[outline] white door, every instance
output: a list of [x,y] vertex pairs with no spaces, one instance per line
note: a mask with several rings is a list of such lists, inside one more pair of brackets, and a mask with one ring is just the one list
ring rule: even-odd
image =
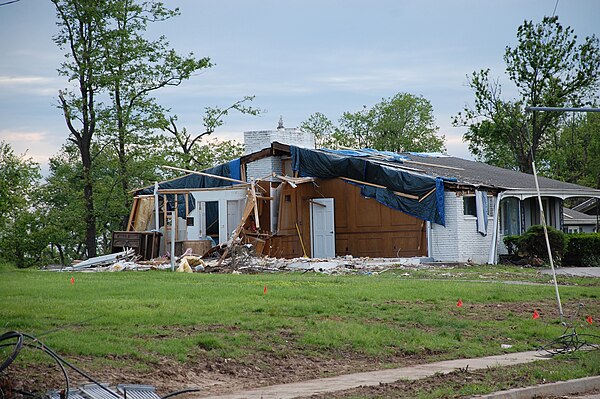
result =
[[311,234],[311,249],[312,257],[319,258],[331,258],[335,257],[334,210],[334,198],[322,198],[320,199],[314,199],[310,200]]

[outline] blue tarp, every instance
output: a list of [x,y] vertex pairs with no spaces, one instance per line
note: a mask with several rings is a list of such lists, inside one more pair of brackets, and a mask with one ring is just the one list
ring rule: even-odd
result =
[[357,149],[337,150],[322,148],[321,150],[332,153],[340,155],[360,157],[364,157],[377,156],[389,161],[397,162],[401,163],[405,160],[410,159],[406,156],[402,155],[389,151],[376,150],[371,148]]
[[[184,189],[207,188],[232,186],[234,183],[229,181],[196,174],[189,174],[179,178],[159,183],[159,190],[164,189]],[[202,171],[206,173],[240,180],[240,160],[239,158],[229,162]],[[185,196],[180,194],[177,196],[178,208],[178,216],[182,218],[186,218],[186,213]],[[154,186],[136,191],[136,195],[146,195],[154,193]],[[172,211],[174,203],[174,195],[170,193],[167,197],[168,204],[167,207],[168,211]],[[188,211],[195,209],[195,201],[193,196],[188,196]],[[209,216],[207,213],[207,225]],[[162,201],[162,195],[159,200]]]
[[[361,194],[366,197],[375,199],[384,205],[421,219],[445,226],[444,197],[444,185],[442,179],[412,173],[399,169],[370,161],[367,155],[356,155],[345,152],[319,151],[290,146],[293,171],[304,177],[331,178],[346,178],[387,187],[381,188],[363,184],[354,183],[361,187]],[[419,200],[396,195],[394,191],[419,197]]]

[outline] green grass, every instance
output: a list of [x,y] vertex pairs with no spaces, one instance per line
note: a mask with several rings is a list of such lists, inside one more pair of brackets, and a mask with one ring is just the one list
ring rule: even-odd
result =
[[[458,264],[456,265],[442,265],[427,269],[397,269],[389,272],[400,275],[406,278],[417,279],[432,279],[455,280],[463,281],[465,280],[488,281],[518,281],[534,283],[551,283],[552,279],[550,275],[540,273],[541,268],[506,265],[472,265]],[[559,285],[574,285],[593,286],[600,287],[600,279],[562,275],[557,275],[557,281]]]
[[[16,330],[32,334],[59,353],[68,356],[85,356],[89,367],[115,362],[133,367],[165,357],[182,363],[198,355],[244,361],[262,354],[278,357],[286,355],[334,358],[350,353],[397,362],[400,356],[417,356],[432,360],[481,356],[502,353],[501,344],[510,343],[513,351],[531,350],[562,332],[557,315],[554,290],[552,286],[468,282],[441,278],[425,280],[409,278],[397,271],[370,276],[361,275],[333,276],[305,274],[232,275],[186,274],[164,272],[62,273],[34,270],[20,270],[6,264],[0,266],[0,332]],[[574,285],[561,287],[563,306],[568,313],[580,302],[585,304],[584,311],[600,321],[599,287]],[[580,323],[582,329],[597,334],[599,327]],[[536,320],[530,318],[534,308],[541,309],[543,318]],[[25,361],[39,362],[39,356],[25,355]],[[455,305],[459,297],[465,303],[461,309]],[[532,275],[525,269],[522,279],[526,280]],[[470,273],[483,273],[480,267]],[[493,273],[490,267],[485,273]]]

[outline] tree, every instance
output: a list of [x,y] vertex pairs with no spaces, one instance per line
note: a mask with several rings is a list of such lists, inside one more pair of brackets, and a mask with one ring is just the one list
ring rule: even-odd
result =
[[107,1],[52,0],[57,11],[59,32],[54,38],[55,43],[62,49],[68,49],[67,61],[62,63],[59,73],[75,84],[73,91],[63,91],[59,93],[60,104],[70,135],[68,139],[76,145],[80,153],[82,165],[83,194],[85,202],[85,216],[87,256],[92,257],[96,256],[96,219],[93,200],[93,183],[91,173],[93,158],[91,151],[92,140],[96,131],[98,104],[97,96],[101,93],[105,62],[102,44],[103,34],[107,29],[107,18],[111,10]]
[[216,163],[227,161],[240,156],[243,152],[243,147],[232,141],[225,141],[213,142],[215,147],[208,145],[201,145],[202,140],[213,133],[216,129],[224,124],[224,119],[231,111],[236,111],[242,114],[257,115],[263,111],[244,104],[254,100],[254,96],[246,96],[242,100],[238,100],[227,108],[213,107],[206,107],[203,120],[204,124],[204,131],[198,134],[194,135],[188,132],[186,128],[178,129],[176,122],[178,117],[174,116],[169,118],[169,124],[164,127],[164,130],[172,134],[174,142],[171,153],[173,159],[179,167],[186,169],[201,168],[206,168],[212,166]]
[[[164,20],[178,13],[167,9],[160,2],[148,1],[137,3],[132,0],[52,0],[57,10],[59,33],[53,38],[59,47],[67,50],[67,60],[61,66],[59,73],[74,83],[74,88],[59,93],[60,105],[70,134],[68,139],[77,146],[81,157],[83,192],[85,203],[86,246],[88,258],[96,255],[97,218],[94,197],[93,162],[107,146],[114,146],[119,162],[119,170],[113,174],[119,178],[122,202],[126,209],[128,202],[130,147],[139,150],[147,149],[153,128],[165,123],[164,111],[148,94],[164,86],[175,86],[191,76],[194,71],[211,66],[209,58],[195,59],[192,54],[182,57],[169,48],[164,36],[155,41],[145,40],[142,35],[149,22]],[[112,106],[100,103],[99,98],[105,98],[108,93]],[[104,143],[91,152],[100,137]]]
[[404,93],[399,93],[389,99],[384,99],[373,108],[375,116],[373,148],[397,152],[412,151],[422,152],[427,151],[442,151],[445,138],[436,136],[438,128],[435,124],[435,119],[433,115],[433,108],[430,102],[422,97]]
[[335,147],[370,147],[375,149],[399,152],[410,151],[444,151],[444,137],[436,135],[438,128],[435,124],[432,107],[429,101],[421,97],[406,93],[399,93],[392,97],[385,99],[370,108],[365,106],[357,112],[344,112],[340,118],[338,127],[334,126],[332,122],[321,113],[315,113],[301,124],[301,128],[314,133],[318,145]]
[[16,155],[10,145],[2,141],[0,145],[0,254],[8,259],[15,261],[18,267],[24,267],[30,264],[29,256],[39,251],[31,251],[32,247],[36,249],[40,242],[36,234],[38,230],[36,225],[34,193],[37,189],[40,176],[39,165],[24,155]]
[[45,183],[41,188],[38,195],[43,219],[51,222],[46,228],[47,239],[51,247],[58,252],[58,258],[61,265],[66,265],[69,260],[82,258],[85,254],[86,226],[80,222],[85,219],[86,205],[83,193],[83,180],[81,179],[83,172],[79,150],[75,144],[68,142],[61,148],[59,153],[51,158],[49,163],[50,169]]
[[317,148],[337,148],[338,144],[335,138],[336,128],[332,121],[327,118],[324,114],[318,112],[309,116],[308,119],[300,124],[300,129],[306,132],[312,133],[315,138],[315,143]]
[[557,135],[553,139],[553,145],[554,150],[549,157],[549,168],[553,177],[565,181],[591,187],[600,188],[600,114],[596,113],[574,114],[570,118],[566,118],[557,131]]
[[510,166],[523,172],[532,173],[532,163],[534,159],[547,160],[551,149],[552,138],[562,115],[556,112],[525,112],[525,106],[575,107],[590,103],[595,95],[600,83],[600,52],[598,39],[594,36],[586,37],[582,44],[577,45],[577,37],[571,27],[563,28],[556,17],[545,17],[539,25],[527,20],[517,29],[517,45],[513,48],[507,46],[504,57],[507,75],[517,88],[519,98],[505,101],[501,97],[501,85],[496,81],[490,81],[488,69],[475,72],[468,78],[468,85],[475,91],[475,103],[473,107],[467,107],[453,119],[454,126],[466,126],[470,129],[464,136],[472,153],[479,159],[500,166]]
[[168,86],[178,86],[195,72],[212,66],[209,58],[196,59],[192,53],[186,56],[181,56],[171,49],[164,35],[152,42],[143,36],[150,22],[164,21],[179,14],[178,10],[167,9],[161,2],[147,1],[137,3],[132,0],[113,1],[113,11],[108,29],[102,42],[105,54],[106,70],[105,83],[110,94],[112,104],[109,109],[104,127],[105,139],[111,142],[117,155],[121,190],[120,194],[125,208],[130,208],[130,172],[132,160],[136,156],[130,152],[147,152],[149,146],[155,145],[156,141],[152,140],[154,131],[164,127],[166,110],[159,106],[151,95],[155,91]]
[[37,181],[40,177],[39,165],[24,155],[17,156],[11,146],[3,140],[0,144],[0,231],[5,223],[10,220],[14,213],[27,208],[31,192],[36,186]]

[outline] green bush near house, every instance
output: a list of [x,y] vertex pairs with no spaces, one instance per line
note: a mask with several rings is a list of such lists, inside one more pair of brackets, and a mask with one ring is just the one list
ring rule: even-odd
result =
[[567,247],[564,259],[564,263],[572,266],[589,267],[600,267],[600,233],[581,233],[577,234],[572,234],[568,235]]
[[[538,258],[548,262],[549,258],[545,239],[543,226],[539,225],[534,225],[527,230],[522,236],[508,236],[504,238],[504,242],[510,254],[525,258]],[[553,259],[556,264],[561,264],[564,257],[567,245],[567,237],[563,232],[547,225],[548,238],[552,252]]]
[[509,255],[517,255],[518,253],[518,244],[521,237],[520,235],[513,235],[509,236],[506,236],[502,239],[507,249]]

